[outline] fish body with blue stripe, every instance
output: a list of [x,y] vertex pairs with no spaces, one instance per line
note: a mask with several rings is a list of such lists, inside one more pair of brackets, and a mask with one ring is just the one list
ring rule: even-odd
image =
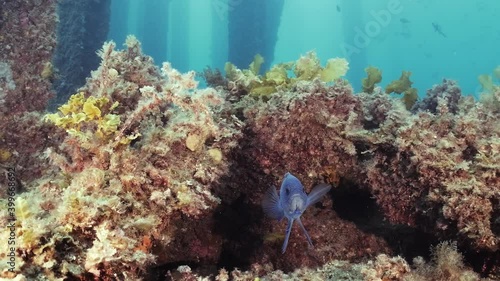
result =
[[304,211],[310,206],[316,203],[331,189],[330,185],[323,183],[316,186],[313,189],[309,194],[306,194],[303,186],[299,179],[289,173],[286,173],[283,180],[278,194],[274,186],[268,189],[262,201],[263,210],[266,215],[274,219],[281,220],[285,217],[288,221],[285,236],[285,240],[282,247],[282,253],[285,253],[293,224],[296,221],[299,225],[307,239],[309,245],[313,247],[312,241],[300,218]]

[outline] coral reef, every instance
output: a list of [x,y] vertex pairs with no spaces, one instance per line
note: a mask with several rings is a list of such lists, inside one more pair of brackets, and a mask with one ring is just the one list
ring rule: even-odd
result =
[[[498,123],[498,112],[491,108],[484,108],[498,103],[496,93],[490,96],[490,105],[475,102],[469,97],[462,97],[458,100],[439,97],[436,113],[420,111],[412,115],[401,102],[380,92],[354,95],[349,87],[342,83],[328,87],[317,81],[312,83],[298,83],[292,91],[285,91],[271,96],[269,100],[258,101],[245,97],[240,102],[244,118],[250,131],[245,139],[248,144],[241,146],[243,159],[251,159],[255,169],[276,177],[285,171],[293,171],[300,176],[308,187],[321,180],[329,178],[332,170],[339,176],[368,190],[376,199],[384,214],[392,223],[409,225],[431,233],[441,239],[458,239],[463,247],[488,252],[494,256],[498,249],[499,236],[498,231],[499,196],[498,137],[500,133]],[[303,259],[298,259],[296,266],[307,264]],[[451,92],[443,96],[450,97],[455,96],[451,87]],[[328,234],[324,233],[322,239],[327,239]],[[492,264],[488,263],[484,267],[491,268]],[[289,265],[294,264],[288,257]]]
[[[217,280],[222,281],[233,280],[237,281],[250,280],[260,280],[264,281],[283,280],[364,280],[369,281],[392,280],[416,281],[419,280],[436,280],[443,281],[464,280],[477,281],[482,280],[486,281],[492,279],[481,279],[478,274],[466,268],[463,263],[461,254],[457,251],[456,246],[448,242],[444,242],[435,247],[433,254],[433,258],[431,262],[427,262],[420,258],[415,259],[411,267],[402,257],[390,257],[384,254],[380,254],[372,261],[361,263],[350,263],[343,261],[335,261],[329,262],[316,269],[308,268],[301,268],[288,273],[278,270],[272,272],[272,265],[253,265],[250,271],[234,270],[230,272],[224,269],[220,270],[216,276],[211,276]],[[195,273],[187,266],[181,266],[175,271],[171,272],[168,276],[173,280],[210,280]]]
[[[206,71],[222,87],[198,89],[194,72],[180,73],[167,62],[158,68],[151,58],[142,53],[140,43],[133,37],[127,37],[125,50],[117,50],[113,42],[105,43],[99,54],[101,62],[83,87],[55,112],[42,116],[38,113],[28,113],[15,117],[32,120],[29,128],[37,128],[36,133],[19,135],[27,150],[39,151],[39,143],[30,138],[50,137],[49,148],[37,160],[45,165],[43,172],[25,182],[14,200],[16,220],[12,231],[6,227],[0,231],[1,240],[6,241],[14,232],[17,258],[14,269],[4,262],[0,264],[2,278],[105,280],[197,280],[250,280],[316,279],[325,280],[454,280],[458,273],[472,280],[479,280],[479,275],[499,278],[500,180],[500,88],[495,86],[479,101],[461,95],[457,85],[449,81],[428,91],[428,96],[408,110],[408,104],[375,86],[371,92],[355,94],[347,81],[337,78],[347,70],[343,60],[330,61],[324,68],[311,52],[290,66],[280,65],[259,76],[260,57],[245,71],[229,65],[226,79],[216,71]],[[401,224],[426,233],[438,241],[457,240],[457,244],[446,243],[435,246],[431,263],[417,257],[411,267],[388,238],[340,215],[335,195],[340,189],[366,193],[372,198],[389,228]],[[285,256],[280,253],[283,236],[281,223],[264,218],[260,205],[263,193],[273,184],[277,185],[288,170],[299,178],[308,192],[318,183],[326,182],[333,186],[330,196],[308,208],[303,219],[316,248],[308,248],[299,229],[293,229]],[[483,255],[472,265],[457,252],[458,248]],[[273,81],[264,98],[256,98],[251,90],[266,85],[263,81]],[[0,159],[7,164],[16,154],[0,146]],[[13,215],[5,209],[0,209],[0,220],[5,226]],[[359,205],[346,203],[349,212],[358,212]],[[281,74],[287,69],[293,70],[296,77]],[[8,205],[8,196],[1,196],[0,204]]]
[[439,99],[445,99],[448,107],[451,113],[456,114],[459,109],[458,105],[460,100],[462,96],[461,90],[456,82],[452,80],[443,79],[442,83],[434,86],[428,90],[425,98],[415,104],[412,109],[413,112],[420,111],[428,111],[435,114],[438,108],[438,103]]
[[0,18],[0,77],[0,88],[2,93],[0,99],[2,114],[8,114],[44,110],[50,97],[52,96],[50,78],[42,74],[47,73],[46,68],[50,63],[55,45],[55,28],[56,24],[55,9],[55,4],[49,0],[33,1],[22,0],[18,1],[0,1],[2,8],[2,14]]
[[[41,111],[45,110],[49,100],[53,95],[51,88],[51,81],[53,77],[51,60],[56,42],[55,37],[56,17],[55,13],[56,5],[54,1],[48,0],[31,1],[27,0],[11,1],[1,0],[0,5],[0,150],[4,156],[0,160],[0,164],[4,166],[15,166],[22,169],[22,173],[18,173],[17,177],[21,184],[36,179],[42,175],[47,165],[46,161],[39,161],[44,149],[58,140],[58,136],[51,127],[41,123]],[[0,177],[0,186],[8,186],[5,177]],[[5,189],[1,189],[0,194],[5,195]]]
[[472,271],[467,269],[463,261],[463,256],[458,252],[456,243],[446,241],[435,246],[432,250],[432,262],[426,262],[420,258],[415,258],[413,262],[414,266],[414,270],[406,277],[403,279],[408,281],[419,280],[480,280],[479,275]]
[[[210,224],[203,219],[207,212],[221,201],[211,193],[211,187],[227,169],[227,163],[221,160],[235,144],[238,134],[231,119],[222,118],[217,112],[224,102],[223,97],[211,89],[197,90],[193,72],[181,74],[166,63],[158,70],[150,57],[142,55],[139,43],[131,36],[127,41],[127,50],[115,51],[113,42],[105,44],[100,54],[102,59],[101,66],[94,72],[84,88],[59,109],[59,113],[47,115],[46,121],[61,129],[62,139],[60,144],[49,149],[46,154],[53,165],[53,172],[27,186],[27,191],[17,196],[16,204],[19,211],[16,232],[18,241],[17,252],[23,256],[16,265],[14,272],[8,272],[2,263],[3,274],[21,273],[32,279],[38,273],[53,279],[68,276],[83,276],[90,273],[103,278],[120,273],[122,279],[134,278],[134,274],[141,274],[148,264],[198,259],[213,260],[216,245],[208,242],[195,246],[198,251],[187,251],[180,233],[188,230],[182,226],[186,221],[199,224],[199,231],[189,235],[190,239],[204,240],[202,228],[208,231]],[[207,247],[205,256],[199,255],[202,247]],[[2,221],[8,217],[2,212]],[[10,232],[1,232],[3,238]]]

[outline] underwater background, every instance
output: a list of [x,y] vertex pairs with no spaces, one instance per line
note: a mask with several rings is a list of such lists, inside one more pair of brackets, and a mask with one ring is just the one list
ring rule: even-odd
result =
[[500,31],[495,22],[500,6],[496,1],[464,1],[386,0],[382,1],[222,0],[0,0],[0,173],[0,280],[219,280],[324,280],[411,281],[500,280],[500,67],[496,52]]
[[178,1],[152,0],[145,3],[132,0],[112,1],[109,39],[122,43],[128,34],[134,34],[142,42],[144,50],[158,62],[169,61],[177,68],[183,71],[192,70],[200,71],[207,66],[222,69],[228,60],[239,67],[245,67],[252,61],[254,54],[261,54],[265,58],[264,70],[277,63],[295,60],[301,54],[314,50],[320,59],[343,57],[349,61],[350,69],[346,77],[357,90],[361,89],[360,81],[365,75],[364,68],[370,65],[383,69],[383,86],[398,78],[403,70],[411,71],[415,86],[422,97],[429,86],[441,82],[442,78],[456,79],[465,94],[478,95],[482,88],[477,78],[482,74],[490,74],[498,64],[494,54],[500,43],[500,32],[496,26],[496,19],[500,11],[500,3],[493,1],[483,0],[458,2],[451,0],[436,1],[426,0],[375,1],[365,0],[313,0],[309,1],[259,0],[252,1],[236,0],[222,0],[206,1],[194,0]]

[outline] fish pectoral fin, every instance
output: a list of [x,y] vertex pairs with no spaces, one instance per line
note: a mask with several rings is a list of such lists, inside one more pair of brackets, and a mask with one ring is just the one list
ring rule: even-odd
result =
[[306,208],[316,203],[331,189],[331,185],[325,183],[321,183],[321,184],[316,185],[308,195],[307,197],[307,201]]
[[262,207],[265,214],[270,217],[274,219],[281,220],[284,216],[284,212],[279,203],[279,196],[274,186],[273,186],[268,189],[264,195],[262,202]]

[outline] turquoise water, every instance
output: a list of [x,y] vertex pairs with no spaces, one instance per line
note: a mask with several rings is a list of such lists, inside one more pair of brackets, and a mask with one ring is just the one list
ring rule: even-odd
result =
[[460,1],[448,0],[385,0],[381,1],[361,0],[256,0],[252,1],[238,0],[113,0],[109,39],[123,43],[127,34],[134,34],[142,42],[145,53],[151,55],[159,65],[163,61],[171,61],[173,66],[183,71],[192,70],[200,71],[206,66],[223,69],[224,63],[230,61],[241,67],[246,67],[256,53],[261,53],[266,60],[265,68],[275,63],[291,61],[310,50],[315,50],[322,61],[332,57],[346,57],[351,65],[347,78],[359,92],[361,78],[365,76],[364,68],[370,64],[383,70],[382,86],[399,77],[403,69],[413,72],[412,79],[421,96],[434,84],[440,83],[444,77],[458,81],[465,94],[478,94],[481,90],[477,77],[482,74],[489,74],[500,63],[497,52],[500,41],[500,32],[496,15],[500,14],[500,2],[491,0]]

